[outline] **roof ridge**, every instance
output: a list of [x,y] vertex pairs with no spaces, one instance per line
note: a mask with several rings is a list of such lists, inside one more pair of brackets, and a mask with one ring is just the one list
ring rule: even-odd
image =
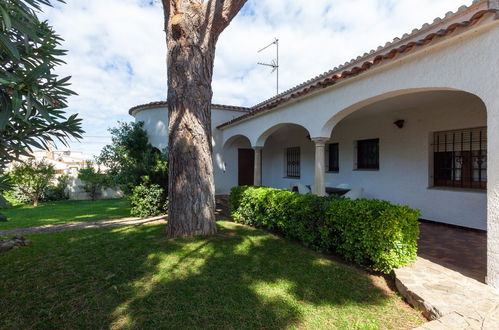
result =
[[362,62],[362,60],[381,52],[386,49],[402,43],[408,39],[415,38],[416,36],[436,27],[440,24],[443,24],[447,21],[458,16],[468,10],[480,4],[489,2],[487,0],[473,0],[472,4],[468,6],[464,5],[460,6],[455,12],[449,11],[445,14],[443,18],[437,17],[430,23],[425,23],[419,28],[415,28],[409,33],[404,33],[400,38],[396,37],[391,41],[386,42],[385,45],[380,45],[375,49],[371,49],[370,51],[358,56],[357,58],[353,58],[343,64],[336,66],[332,69],[307,80],[308,81],[303,82],[257,104],[250,108],[252,109],[256,109],[266,104],[283,97],[284,96],[298,90],[323,78],[346,69],[348,67],[356,64]]
[[[169,102],[165,101],[155,101],[143,104],[137,105],[129,109],[129,114],[133,116],[133,112],[146,109],[152,108],[158,106],[167,106]],[[251,111],[251,108],[245,107],[228,105],[216,104],[212,103],[211,106],[212,108],[216,108],[224,110],[236,111],[241,112],[247,112]]]
[[[493,7],[475,12],[468,20],[452,23],[444,29],[440,29],[425,36],[425,37],[415,41],[411,41],[398,47],[389,50],[385,48],[388,52],[382,54],[381,52],[373,58],[364,62],[358,66],[353,66],[350,70],[346,70],[340,73],[340,70],[347,67],[340,67],[335,71],[333,70],[331,74],[326,74],[322,75],[321,80],[317,77],[292,89],[288,92],[283,93],[267,101],[253,107],[251,111],[218,126],[220,128],[231,124],[254,115],[263,111],[271,109],[290,100],[310,93],[315,90],[324,88],[335,84],[339,80],[354,76],[370,68],[383,62],[383,61],[392,59],[399,54],[408,52],[419,46],[425,46],[437,37],[443,37],[461,27],[469,27],[475,24],[487,13],[499,13],[499,3],[497,8]],[[476,3],[482,3],[488,1],[479,1]],[[356,64],[361,62],[359,60],[353,63]],[[374,56],[376,52],[372,54]]]

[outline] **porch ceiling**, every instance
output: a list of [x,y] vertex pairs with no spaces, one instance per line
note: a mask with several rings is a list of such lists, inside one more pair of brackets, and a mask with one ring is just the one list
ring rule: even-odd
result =
[[[454,104],[457,106],[464,104],[468,104],[476,102],[483,102],[476,96],[467,92],[457,91],[426,91],[424,92],[420,92],[402,95],[377,102],[366,106],[356,111],[345,118],[344,120],[356,119],[368,116],[378,116],[382,114],[393,113],[400,113],[402,116],[405,111],[416,108],[420,108],[431,105],[431,106],[449,104]],[[483,107],[484,111],[486,111],[484,105]]]

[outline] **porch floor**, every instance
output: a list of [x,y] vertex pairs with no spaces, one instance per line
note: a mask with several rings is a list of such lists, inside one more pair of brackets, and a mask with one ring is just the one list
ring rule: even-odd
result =
[[449,268],[462,274],[484,283],[486,274],[486,244],[487,236],[485,231],[474,230],[437,223],[432,222],[422,221],[420,227],[420,238],[418,244],[418,255],[426,259],[445,267]]

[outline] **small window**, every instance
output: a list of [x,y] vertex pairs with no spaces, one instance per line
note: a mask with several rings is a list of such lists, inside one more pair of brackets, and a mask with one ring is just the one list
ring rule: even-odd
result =
[[300,148],[298,147],[293,147],[291,148],[287,148],[286,151],[286,175],[287,177],[298,178],[300,177]]
[[370,139],[368,140],[361,140],[357,141],[357,169],[364,169],[379,170],[379,139]]
[[433,136],[434,186],[486,189],[487,183],[487,127],[481,127],[479,128],[435,132]]
[[338,172],[339,170],[339,147],[338,143],[330,143],[332,144],[328,144],[326,161],[327,161],[326,167],[328,172]]

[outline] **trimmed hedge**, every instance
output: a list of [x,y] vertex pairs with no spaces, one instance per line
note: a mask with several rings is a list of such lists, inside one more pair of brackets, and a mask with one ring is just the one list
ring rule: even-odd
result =
[[235,221],[256,227],[266,228],[272,231],[280,233],[289,238],[301,241],[304,245],[323,251],[333,251],[341,255],[346,259],[374,270],[388,273],[393,269],[407,264],[415,260],[417,252],[417,239],[419,235],[419,222],[420,212],[407,206],[394,205],[386,201],[362,199],[356,200],[334,197],[319,197],[311,194],[303,195],[284,190],[262,187],[233,187],[230,197],[231,212]]
[[144,183],[133,188],[131,196],[129,198],[131,205],[130,215],[138,217],[146,217],[157,216],[167,214],[168,210],[168,203],[166,195],[164,192],[163,188],[156,184],[148,184]]

